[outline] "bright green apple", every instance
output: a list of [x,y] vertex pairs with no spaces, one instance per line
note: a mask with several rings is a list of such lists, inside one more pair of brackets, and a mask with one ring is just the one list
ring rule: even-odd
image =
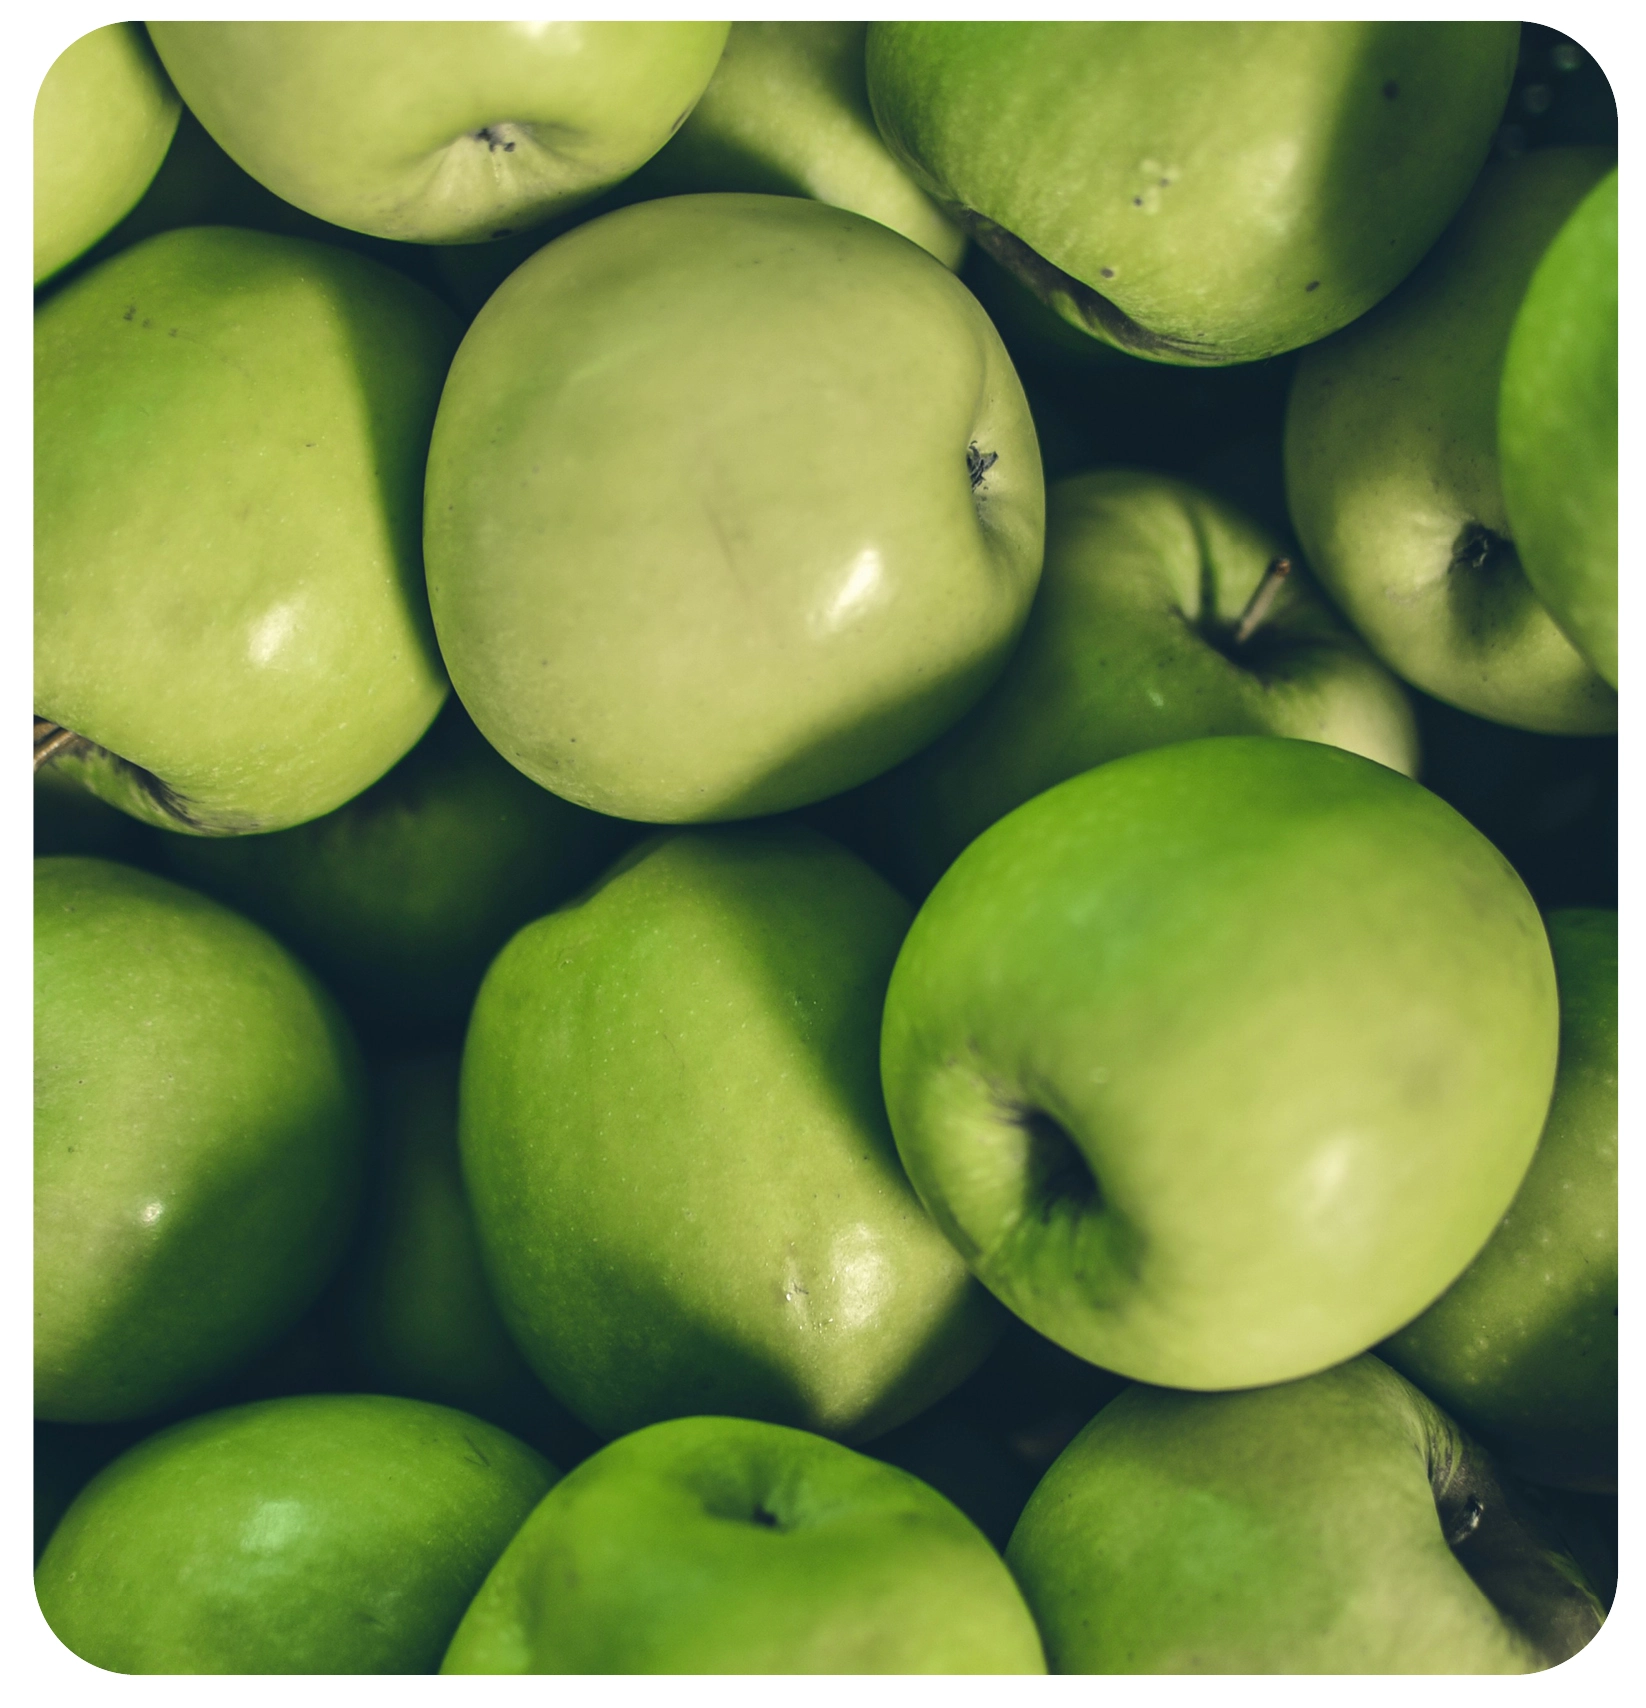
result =
[[425,532],[429,592],[440,645],[460,698],[494,747],[543,786],[600,812],[656,822],[711,821],[776,812],[850,788],[925,744],[970,706],[1000,668],[1025,616],[1040,566],[1044,494],[1033,424],[1009,358],[977,301],[930,255],[873,220],[793,196],[727,194],[668,198],[614,211],[552,242],[509,277],[476,318],[450,370],[430,449]]
[[1557,910],[1547,920],[1561,1001],[1560,1057],[1554,1096],[1536,1156],[1512,1206],[1480,1255],[1440,1299],[1381,1348],[1386,1359],[1489,1444],[1514,1470],[1539,1481],[1605,1490],[1616,1487],[1618,1451],[1618,950],[1615,910]]
[[1186,365],[1251,361],[1314,342],[1362,314],[1410,272],[1460,205],[1486,154],[1514,75],[1517,23],[1399,22],[920,22],[876,22],[868,31],[867,76],[874,112],[889,146],[977,241],[1080,329],[1139,356]]
[[165,156],[178,122],[180,103],[139,23],[117,22],[82,35],[57,57],[43,80],[34,105],[33,228],[34,282],[38,285],[80,255],[122,219],[144,194]]
[[1539,262],[1516,316],[1503,365],[1499,402],[1498,445],[1504,501],[1523,568],[1535,591],[1572,642],[1614,688],[1618,685],[1617,586],[1618,181],[1615,169],[1580,202]]
[[1548,733],[1591,734],[1616,728],[1617,696],[1562,632],[1521,569],[1499,473],[1498,416],[1500,382],[1511,329],[1539,260],[1564,221],[1612,162],[1599,148],[1549,148],[1490,164],[1453,227],[1402,290],[1339,336],[1306,353],[1299,363],[1286,417],[1286,480],[1292,519],[1313,570],[1374,651],[1409,682],[1442,700],[1488,719]]
[[336,811],[297,827],[267,835],[224,838],[162,836],[158,857],[175,876],[248,914],[289,944],[349,1002],[379,1025],[436,1025],[463,1021],[490,960],[519,926],[544,913],[591,880],[633,834],[630,826],[586,812],[538,787],[499,757],[452,699],[419,745],[383,779]]
[[329,812],[381,777],[422,736],[447,694],[422,588],[418,535],[427,438],[458,325],[423,288],[364,258],[316,243],[227,228],[194,228],[161,233],[80,276],[47,302],[35,318],[35,686],[36,754],[146,822],[206,835],[279,829]]
[[259,1352],[300,1316],[336,1268],[355,1213],[363,1161],[364,1109],[355,1047],[341,1016],[313,978],[263,931],[216,903],[160,878],[103,860],[62,855],[35,866],[35,1375],[37,1416],[85,1422],[137,1417],[188,1397]]
[[445,244],[500,237],[539,223],[627,176],[672,136],[700,96],[724,47],[728,25],[722,21],[605,21],[499,22],[152,22],[149,33],[183,99],[230,156],[283,199],[336,224],[396,240]]
[[450,1643],[442,1673],[748,1674],[1043,1673],[1040,1639],[1011,1575],[980,1532],[955,1507],[915,1477],[804,1431],[735,1418],[703,1416],[660,1423],[615,1441],[564,1478],[534,1511],[488,1577]]
[[941,878],[908,933],[887,993],[882,1056],[888,1110],[901,1157],[923,1201],[980,1278],[1024,1321],[1082,1357],[1136,1379],[1187,1388],[1236,1388],[1304,1375],[1367,1349],[1432,1301],[1482,1248],[1528,1168],[1551,1096],[1558,1035],[1557,991],[1547,938],[1531,898],[1500,854],[1446,805],[1402,775],[1331,745],[1269,737],[1215,737],[1127,755],[1046,791],[984,832]]
[[1277,580],[1266,575],[1284,546],[1238,511],[1177,478],[1130,469],[1111,469],[1067,478],[1048,489],[1045,564],[1024,635],[1002,675],[977,706],[932,746],[863,790],[881,806],[898,874],[922,895],[966,844],[1007,812],[1056,783],[1126,753],[1211,734],[1273,734],[1331,743],[1412,775],[1417,765],[1416,731],[1404,691],[1332,610],[1300,566]]
[[208,1413],[155,1434],[107,1467],[79,1495],[49,1542],[35,1577],[41,1611],[61,1642],[91,1664],[118,1673],[432,1673],[471,1598],[519,1526],[557,1479],[555,1469],[503,1431],[447,1407],[376,1395],[294,1397]]
[[908,1418],[955,1385],[983,1358],[1000,1325],[998,1311],[924,1212],[898,1164],[876,1077],[876,1037],[885,985],[910,914],[906,903],[853,855],[799,826],[752,827],[666,834],[636,849],[581,899],[521,930],[492,966],[476,1002],[464,1054],[459,1127],[463,1168],[490,1280],[510,1333],[546,1386],[602,1436],[694,1412],[728,1412],[863,1440]]
[[1367,1355],[1302,1381],[1240,1393],[1208,1395],[1132,1387],[1103,1409],[1059,1458],[1029,1501],[1006,1555],[1040,1626],[1052,1671],[1064,1673],[1525,1673],[1556,1665],[1584,1647],[1602,1624],[1602,1606],[1576,1563],[1476,1445],[1406,1381]]

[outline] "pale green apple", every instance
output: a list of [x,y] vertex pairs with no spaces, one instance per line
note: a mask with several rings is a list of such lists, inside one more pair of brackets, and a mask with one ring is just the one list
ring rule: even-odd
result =
[[207,130],[246,171],[290,203],[336,224],[396,240],[446,244],[500,237],[537,224],[627,176],[665,142],[685,119],[714,71],[728,32],[724,21],[151,22],[148,30],[172,80]]
[[40,1609],[62,1643],[90,1664],[116,1673],[433,1673],[468,1603],[516,1530],[557,1479],[554,1468],[502,1430],[446,1407],[377,1395],[296,1396],[208,1413],[153,1435],[106,1468],[82,1491],[54,1533],[35,1575]]
[[566,1476],[534,1511],[496,1565],[456,1631],[442,1673],[748,1674],[1043,1673],[1040,1637],[1011,1575],[980,1532],[954,1506],[915,1477],[804,1431],[735,1418],[703,1416],[660,1423],[611,1444]]
[[665,198],[612,212],[548,244],[501,286],[473,323],[451,368],[430,447],[424,546],[435,627],[456,690],[481,730],[505,757],[547,788],[600,812],[656,822],[717,820],[776,812],[850,788],[924,745],[973,703],[1002,665],[1029,606],[1040,565],[1044,496],[1038,451],[1023,392],[994,328],[964,286],[919,247],[862,216],[796,197],[726,194]]
[[35,865],[35,1404],[42,1418],[87,1422],[137,1417],[190,1397],[270,1345],[313,1301],[340,1261],[358,1200],[363,1161],[364,1107],[355,1047],[342,1016],[313,978],[262,930],[216,903],[159,877],[94,858],[60,856]]
[[694,1412],[728,1412],[864,1440],[912,1416],[956,1384],[986,1355],[1001,1315],[924,1212],[898,1163],[876,1077],[876,1039],[885,984],[910,914],[906,903],[853,855],[799,826],[751,826],[663,835],[631,853],[587,895],[521,930],[492,966],[477,1000],[465,1047],[460,1108],[462,1165],[492,1289],[511,1335],[546,1386],[602,1436]]
[[260,233],[211,227],[166,231],[86,272],[45,303],[35,323],[35,702],[37,755],[146,822],[206,835],[279,829],[331,811],[381,777],[422,736],[447,694],[422,587],[418,534],[427,437],[458,325],[433,295],[386,268],[337,248]]
[[1040,1627],[1052,1671],[1064,1673],[1520,1674],[1557,1665],[1585,1646],[1604,1619],[1600,1601],[1567,1551],[1476,1445],[1416,1389],[1367,1355],[1302,1381],[1242,1393],[1206,1395],[1133,1387],[1106,1406],[1059,1458],[1028,1502],[1006,1554]]
[[1027,1323],[1082,1357],[1132,1378],[1187,1388],[1237,1388],[1303,1376],[1368,1348],[1430,1303],[1474,1258],[1509,1205],[1531,1160],[1553,1088],[1558,1032],[1556,985],[1545,931],[1529,895],[1497,851],[1445,804],[1399,773],[1333,746],[1283,738],[1230,736],[1180,743],[1119,758],[1044,792],[984,832],[945,873],[909,930],[887,993],[882,1053],[887,1106],[900,1155],[923,1201],[978,1276]]
[[1598,148],[1549,148],[1489,165],[1455,224],[1403,289],[1340,335],[1306,353],[1299,363],[1286,418],[1286,482],[1292,518],[1313,570],[1374,651],[1411,684],[1484,718],[1548,733],[1591,734],[1616,728],[1617,696],[1562,632],[1521,569],[1499,474],[1498,419],[1500,380],[1511,329],[1538,261],[1573,209],[1611,165],[1612,155]]
[[1535,591],[1573,643],[1615,689],[1618,683],[1617,586],[1618,183],[1615,169],[1580,202],[1539,262],[1516,316],[1503,366],[1499,401],[1498,444],[1504,500],[1523,568]]
[[920,22],[875,22],[868,33],[867,76],[874,112],[889,146],[978,242],[1082,330],[1137,355],[1180,365],[1256,360],[1318,340],[1361,314],[1409,273],[1455,212],[1485,157],[1513,77],[1519,26],[1511,22]]
[[144,194],[166,154],[182,107],[139,23],[117,22],[82,35],[59,55],[45,75],[34,105],[33,264],[36,285],[79,256],[121,220]]
[[1561,1045],[1554,1096],[1536,1156],[1512,1206],[1480,1255],[1440,1299],[1380,1349],[1388,1360],[1492,1447],[1515,1470],[1539,1481],[1605,1490],[1616,1487],[1618,1455],[1618,948],[1615,910],[1557,910],[1547,920],[1561,1001]]
[[863,796],[880,808],[897,873],[922,895],[968,842],[1010,810],[1054,784],[1123,754],[1203,735],[1273,734],[1331,743],[1412,775],[1417,765],[1417,736],[1405,692],[1331,609],[1300,565],[1279,579],[1265,574],[1283,553],[1283,544],[1233,507],[1178,479],[1140,470],[1110,469],[1067,478],[1048,489],[1046,560],[1025,633],[1000,679],[960,723],[903,766],[865,786]]

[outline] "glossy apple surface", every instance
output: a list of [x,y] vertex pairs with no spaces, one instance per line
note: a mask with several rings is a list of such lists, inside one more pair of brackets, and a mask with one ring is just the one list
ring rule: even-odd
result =
[[164,158],[178,122],[180,103],[139,23],[118,22],[82,35],[59,55],[45,75],[34,105],[33,228],[33,277],[37,285],[74,260],[119,222],[144,194]]
[[122,1673],[432,1673],[469,1601],[516,1530],[557,1478],[553,1467],[513,1437],[457,1410],[379,1395],[299,1396],[208,1413],[153,1435],[102,1471],[76,1499],[47,1546],[35,1580],[42,1613],[64,1645],[97,1667]]
[[1499,454],[1505,504],[1525,574],[1567,636],[1612,687],[1618,686],[1617,587],[1618,182],[1615,170],[1592,189],[1568,219],[1537,266],[1515,319],[1503,368],[1498,416]]
[[810,831],[778,826],[667,834],[635,850],[581,899],[521,930],[495,962],[477,1000],[464,1053],[459,1123],[463,1169],[492,1287],[512,1336],[547,1387],[602,1436],[692,1412],[727,1412],[863,1440],[910,1417],[961,1380],[984,1356],[1000,1325],[996,1309],[922,1209],[897,1160],[877,1081],[876,1040],[885,984],[910,913],[906,903],[855,857]]
[[499,237],[536,224],[626,176],[661,146],[689,113],[715,68],[729,27],[722,21],[459,22],[154,22],[149,32],[184,100],[230,156],[283,199],[335,224],[407,242],[449,243]]
[[1527,1477],[1580,1488],[1615,1489],[1618,1463],[1618,952],[1616,911],[1565,908],[1547,920],[1561,1002],[1560,1057],[1554,1095],[1536,1157],[1509,1211],[1479,1256],[1438,1301],[1384,1345],[1383,1356],[1465,1425],[1487,1439],[1504,1460]]
[[1559,1664],[1584,1646],[1600,1626],[1603,1610],[1574,1560],[1497,1475],[1490,1459],[1420,1393],[1369,1355],[1296,1383],[1213,1396],[1133,1386],[1103,1409],[1059,1458],[1031,1497],[1006,1554],[1040,1626],[1052,1671],[1069,1673],[1524,1673]]
[[441,649],[461,700],[497,750],[542,785],[596,811],[659,823],[727,819],[776,812],[842,790],[907,756],[961,714],[999,670],[1025,616],[1040,566],[1044,497],[1038,452],[1023,393],[995,330],[967,290],[918,246],[860,215],[793,197],[727,194],[667,198],[612,212],[546,245],[496,291],[465,336],[442,398],[430,455],[425,534],[429,592]]
[[1303,354],[1286,416],[1286,483],[1293,522],[1312,569],[1373,650],[1402,677],[1436,697],[1481,717],[1546,733],[1594,735],[1617,727],[1616,694],[1565,636],[1521,569],[1500,477],[1497,431],[1500,383],[1511,330],[1539,260],[1572,211],[1613,162],[1600,148],[1548,148],[1488,165],[1457,221],[1401,290],[1343,333]]
[[983,833],[945,873],[909,930],[887,993],[882,1052],[887,1105],[900,1154],[922,1199],[981,1280],[1030,1325],[1089,1361],[1138,1379],[1184,1388],[1235,1388],[1302,1376],[1368,1348],[1436,1297],[1482,1248],[1530,1165],[1554,1081],[1558,1018],[1551,953],[1534,904],[1502,856],[1446,805],[1400,774],[1331,746],[1270,737],[1218,737],[1130,754],[1046,791]]
[[418,531],[427,436],[458,326],[428,292],[387,269],[336,248],[249,231],[210,226],[165,232],[86,272],[47,302],[36,317],[35,514],[35,712],[70,737],[53,764],[136,816],[168,828],[210,834],[279,829],[332,811],[383,775],[425,732],[447,692],[421,585]]
[[35,863],[35,1372],[37,1416],[81,1423],[135,1417],[187,1398],[268,1346],[311,1303],[336,1267],[359,1199],[364,1113],[355,1048],[344,1021],[316,981],[263,931],[214,902],[163,879],[106,861],[65,855]]
[[904,22],[872,24],[866,53],[871,102],[884,136],[922,184],[990,251],[1080,329],[1140,356],[1186,365],[1255,360],[1312,342],[1348,323],[1392,289],[1414,266],[1459,206],[1487,151],[1513,77],[1519,26],[1513,23],[1311,22]]
[[441,1670],[445,1673],[1025,1673],[1045,1670],[1038,1635],[1011,1576],[981,1533],[949,1502],[911,1475],[799,1430],[729,1417],[690,1417],[655,1425],[613,1443],[565,1477],[535,1511],[493,1570],[456,1633]]

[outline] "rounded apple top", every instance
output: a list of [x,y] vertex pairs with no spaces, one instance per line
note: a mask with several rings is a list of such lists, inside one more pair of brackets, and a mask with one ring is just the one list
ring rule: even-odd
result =
[[338,226],[407,242],[460,243],[503,237],[540,223],[630,174],[678,129],[703,91],[726,43],[725,21],[549,21],[154,22],[148,26],[155,46],[188,106],[223,149],[247,172],[287,201]]
[[429,589],[440,645],[461,700],[498,751],[543,785],[594,810],[652,822],[722,820],[776,812],[839,792],[909,755],[954,720],[998,672],[1025,616],[1041,563],[1044,495],[1038,449],[1024,394],[997,332],[968,290],[917,245],[859,215],[795,197],[723,194],[672,197],[614,211],[545,246],[497,289],[464,338],[443,394],[430,454],[424,531]]
[[42,1613],[65,1646],[97,1667],[123,1673],[431,1673],[472,1597],[512,1535],[557,1478],[553,1467],[511,1436],[469,1414],[422,1402],[377,1395],[324,1395],[279,1399],[208,1413],[155,1434],[107,1467],[78,1495],[45,1549],[35,1580]]
[[657,1424],[615,1441],[568,1474],[533,1513],[491,1573],[455,1635],[441,1670],[445,1673],[1031,1673],[1045,1671],[1038,1634],[1011,1576],[981,1533],[950,1502],[910,1474],[800,1430],[735,1418],[698,1416]]
[[1334,747],[1281,738],[1220,737],[1159,748],[1112,761],[1043,793],[983,833],[937,883],[906,938],[888,990],[881,1052],[888,1109],[901,1156],[921,1197],[980,1278],[1029,1324],[1084,1358],[1138,1379],[1191,1389],[1286,1381],[1365,1350],[1434,1299],[1480,1249],[1513,1197],[1535,1148],[1554,1080],[1558,1017],[1550,948],[1532,899],[1502,856],[1446,804],[1400,774]]
[[1077,327],[1135,354],[1178,364],[1220,364],[1264,358],[1320,339],[1360,315],[1408,274],[1455,212],[1484,160],[1513,78],[1517,23],[1397,22],[875,22],[868,35],[868,83],[875,114],[891,148],[976,240]]

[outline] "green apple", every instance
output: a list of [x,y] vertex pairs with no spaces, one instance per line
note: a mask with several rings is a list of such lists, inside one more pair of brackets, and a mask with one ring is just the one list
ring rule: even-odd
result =
[[1187,1394],[1134,1386],[1103,1409],[1055,1463],[1028,1503],[1006,1555],[1040,1626],[1052,1671],[1064,1673],[1524,1673],[1556,1665],[1584,1647],[1602,1623],[1602,1607],[1577,1564],[1473,1442],[1407,1382],[1367,1355],[1302,1381],[1236,1394]]
[[60,856],[35,865],[35,1375],[37,1416],[86,1423],[139,1416],[188,1397],[268,1345],[307,1308],[336,1267],[354,1215],[363,1160],[363,1101],[354,1044],[339,1013],[310,975],[260,929],[214,902],[148,873],[93,858]]
[[1370,1347],[1433,1300],[1481,1249],[1526,1174],[1550,1099],[1559,1037],[1556,986],[1546,935],[1533,903],[1503,857],[1446,805],[1400,774],[1338,748],[1301,740],[1226,736],[1181,743],[1119,758],[1038,795],[972,842],[927,898],[900,952],[886,1000],[882,1054],[887,1105],[899,1152],[922,1200],[983,1282],[1030,1325],[1080,1356],[1135,1379],[1201,1390],[1301,1377]]
[[537,224],[627,176],[673,135],[703,91],[723,49],[728,27],[723,21],[152,22],[148,31],[185,102],[232,158],[282,198],[332,223],[396,240],[446,244],[500,237]]
[[1617,598],[1618,183],[1615,169],[1580,202],[1539,262],[1515,319],[1502,369],[1498,422],[1498,444],[1504,501],[1523,568],[1535,591],[1572,642],[1614,689],[1618,685]]
[[163,232],[85,273],[48,301],[35,318],[35,754],[146,822],[207,835],[283,828],[329,812],[382,776],[424,733],[447,693],[421,585],[418,534],[427,437],[458,326],[426,290],[364,258],[318,244],[222,227]]
[[1126,753],[1211,734],[1273,734],[1331,743],[1412,775],[1417,765],[1416,731],[1403,690],[1335,614],[1302,570],[1265,575],[1285,551],[1281,542],[1234,509],[1179,479],[1138,470],[1110,469],[1067,478],[1048,489],[1045,565],[1024,635],[1002,675],[977,706],[935,744],[863,790],[881,803],[898,873],[923,895],[966,844],[1009,811],[1056,783]]
[[141,198],[164,159],[179,119],[180,103],[139,24],[120,21],[82,35],[59,55],[45,75],[34,105],[33,228],[34,281],[37,285],[76,258],[119,222]]
[[889,147],[977,240],[1078,328],[1141,357],[1183,364],[1243,363],[1321,339],[1360,315],[1409,273],[1458,208],[1485,157],[1513,77],[1519,26],[1513,23],[1401,22],[919,22],[875,22],[866,47],[870,101]]
[[853,855],[800,826],[755,826],[662,835],[634,851],[581,899],[521,930],[492,966],[474,1007],[463,1062],[459,1128],[463,1168],[492,1288],[512,1336],[547,1387],[602,1436],[697,1411],[753,1416],[859,1441],[908,1419],[956,1384],[983,1358],[1001,1316],[923,1210],[897,1162],[876,1075],[876,1035],[886,982],[910,914],[906,903]]
[[659,823],[766,815],[838,792],[908,756],[961,714],[1000,669],[1024,619],[1040,568],[1044,489],[1028,406],[999,338],[973,297],[931,256],[883,226],[850,212],[794,197],[728,194],[668,198],[614,211],[552,242],[510,276],[475,319],[451,368],[430,447],[424,543],[435,628],[458,696],[502,755],[549,789],[600,812]]
[[1618,1445],[1618,956],[1616,911],[1558,910],[1547,920],[1561,1000],[1560,1056],[1554,1096],[1534,1161],[1508,1213],[1479,1256],[1441,1298],[1385,1344],[1382,1355],[1528,1478],[1584,1488],[1616,1489]]
[[106,1468],[81,1493],[55,1532],[35,1574],[39,1605],[55,1634],[74,1654],[107,1671],[126,1673],[432,1673],[470,1600],[519,1526],[557,1479],[555,1469],[503,1431],[447,1407],[376,1395],[294,1397],[205,1414],[153,1435]]
[[210,838],[163,835],[158,857],[175,876],[250,915],[289,945],[356,1009],[379,1026],[440,1025],[464,1020],[487,966],[514,931],[588,883],[633,834],[630,826],[586,812],[538,787],[499,757],[452,699],[419,745],[382,780],[334,812],[291,829],[261,836]]
[[1038,1633],[1011,1576],[981,1533],[944,1498],[907,1473],[800,1430],[736,1418],[703,1416],[658,1423],[611,1444],[559,1481],[510,1543],[462,1620],[441,1668],[443,1673],[749,1674],[1036,1673],[1045,1671]]
[[1521,569],[1498,469],[1499,385],[1511,329],[1538,261],[1569,215],[1612,162],[1599,148],[1551,148],[1490,164],[1452,229],[1400,291],[1341,335],[1304,354],[1298,367],[1286,418],[1286,478],[1291,515],[1312,568],[1372,649],[1401,676],[1432,695],[1484,718],[1548,733],[1589,734],[1616,729],[1617,695],[1559,629]]

